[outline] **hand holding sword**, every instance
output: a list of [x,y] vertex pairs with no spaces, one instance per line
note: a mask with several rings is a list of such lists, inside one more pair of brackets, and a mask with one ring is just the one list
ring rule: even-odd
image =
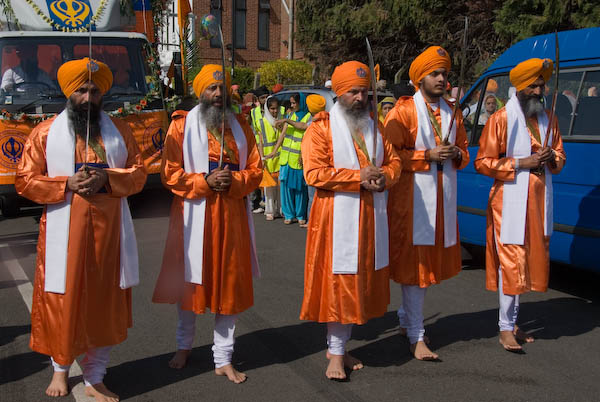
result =
[[538,169],[542,169],[545,163],[549,163],[553,168],[556,164],[554,157],[554,152],[551,147],[548,146],[549,137],[554,134],[552,129],[556,116],[555,114],[556,110],[556,106],[559,89],[559,74],[560,70],[559,65],[559,43],[557,30],[555,33],[555,65],[554,86],[554,90],[553,94],[549,120],[545,135],[544,141],[541,149],[535,155],[539,163]]

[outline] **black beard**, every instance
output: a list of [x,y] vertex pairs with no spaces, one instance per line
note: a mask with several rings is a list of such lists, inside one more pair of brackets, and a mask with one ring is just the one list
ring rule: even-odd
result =
[[517,94],[519,101],[521,107],[524,114],[527,118],[534,116],[544,111],[544,106],[542,103],[542,98],[535,95],[528,96],[523,94]]
[[[66,105],[69,120],[76,135],[85,140],[87,133],[88,112],[84,105],[85,104],[76,105],[68,98]],[[99,105],[90,104],[90,137],[95,140],[101,136],[101,132],[99,123],[100,119],[100,115],[102,108],[102,100]]]

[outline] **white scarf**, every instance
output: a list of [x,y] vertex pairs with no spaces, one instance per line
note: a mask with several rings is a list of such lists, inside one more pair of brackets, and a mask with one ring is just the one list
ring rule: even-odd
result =
[[[431,162],[429,171],[414,172],[413,201],[413,245],[435,245],[437,202],[437,163]],[[443,201],[444,235],[444,248],[454,246],[457,242],[457,225],[456,221],[457,209],[457,182],[456,169],[452,160],[446,160],[443,164]],[[421,91],[417,91],[413,97],[417,112],[418,127],[414,150],[424,150],[436,148],[434,133],[425,102]],[[441,128],[443,136],[447,132],[452,116],[452,110],[443,99],[440,99]],[[456,124],[453,124],[448,140],[453,145],[456,139]]]
[[[184,245],[185,281],[201,285],[203,273],[205,217],[206,211],[206,198],[184,199]],[[188,114],[185,122],[183,146],[184,169],[186,173],[209,173],[208,137],[208,133],[205,122],[200,113],[200,106],[196,105]],[[248,149],[248,145],[243,131],[235,116],[231,113],[227,113],[227,121],[232,131],[238,150],[240,171],[245,169]],[[253,220],[250,209],[249,201],[247,201],[246,210],[248,223],[251,239],[251,251],[252,271],[254,276],[260,276],[256,251]]]
[[[64,294],[66,285],[67,252],[69,240],[70,212],[72,197],[72,192],[68,191],[63,202],[55,204],[48,204],[46,216],[45,285],[45,292]],[[50,127],[47,138],[46,151],[46,158],[48,177],[71,176],[75,173],[75,136],[66,110],[59,114]],[[130,212],[126,197],[121,197],[120,218],[121,225],[120,234],[120,288],[124,289],[137,285],[139,281],[139,272],[137,244]],[[106,153],[107,161],[110,168],[126,168],[128,153],[124,140],[115,125],[106,114],[102,111],[100,122],[100,130]]]
[[[358,269],[359,228],[360,214],[360,192],[334,192],[333,222],[333,241],[332,266],[334,274],[356,274]],[[344,169],[360,170],[360,164],[355,149],[352,137],[340,104],[336,103],[330,113],[330,123],[332,138],[334,165],[335,169]],[[389,265],[389,250],[387,210],[387,191],[382,192],[373,192],[374,219],[375,237],[375,270],[381,269]],[[384,152],[381,132],[377,137],[377,145],[376,166],[381,167],[384,156]],[[373,142],[373,120],[369,119],[368,128],[363,134],[368,148]]]
[[[529,183],[529,170],[524,169],[517,171],[514,182],[504,182],[503,189],[502,223],[500,233],[500,241],[504,244],[511,244],[524,245],[525,230]],[[513,158],[524,158],[531,156],[531,141],[526,123],[525,117],[515,93],[506,104],[507,122],[507,137],[506,156]],[[549,237],[552,233],[553,211],[552,182],[552,174],[545,165],[545,198],[544,221],[544,234]],[[548,118],[545,111],[537,115],[538,127],[543,145],[548,125]],[[547,145],[552,146],[552,132]]]

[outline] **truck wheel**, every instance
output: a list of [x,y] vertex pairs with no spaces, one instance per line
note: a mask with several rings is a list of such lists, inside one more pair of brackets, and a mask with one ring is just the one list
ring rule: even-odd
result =
[[17,216],[19,212],[19,208],[18,201],[16,197],[3,196],[0,198],[1,202],[1,206],[2,212],[3,217],[8,218],[12,218]]

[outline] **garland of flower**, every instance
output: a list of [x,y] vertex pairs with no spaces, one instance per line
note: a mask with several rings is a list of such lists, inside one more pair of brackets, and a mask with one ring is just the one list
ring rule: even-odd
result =
[[[52,27],[58,31],[69,32],[85,32],[89,31],[87,27],[82,27],[74,29],[66,27],[62,27],[55,23],[51,18],[44,14],[40,7],[31,0],[25,0],[26,3],[30,5],[40,18],[42,19]],[[100,4],[96,10],[90,21],[90,23],[95,25],[97,21],[101,18],[106,8],[107,0],[101,0]]]
[[0,0],[0,6],[2,6],[4,14],[5,14],[7,21],[7,23],[10,30],[10,25],[11,21],[13,22],[17,29],[18,30],[22,30],[19,22],[15,14],[11,4],[9,0]]

